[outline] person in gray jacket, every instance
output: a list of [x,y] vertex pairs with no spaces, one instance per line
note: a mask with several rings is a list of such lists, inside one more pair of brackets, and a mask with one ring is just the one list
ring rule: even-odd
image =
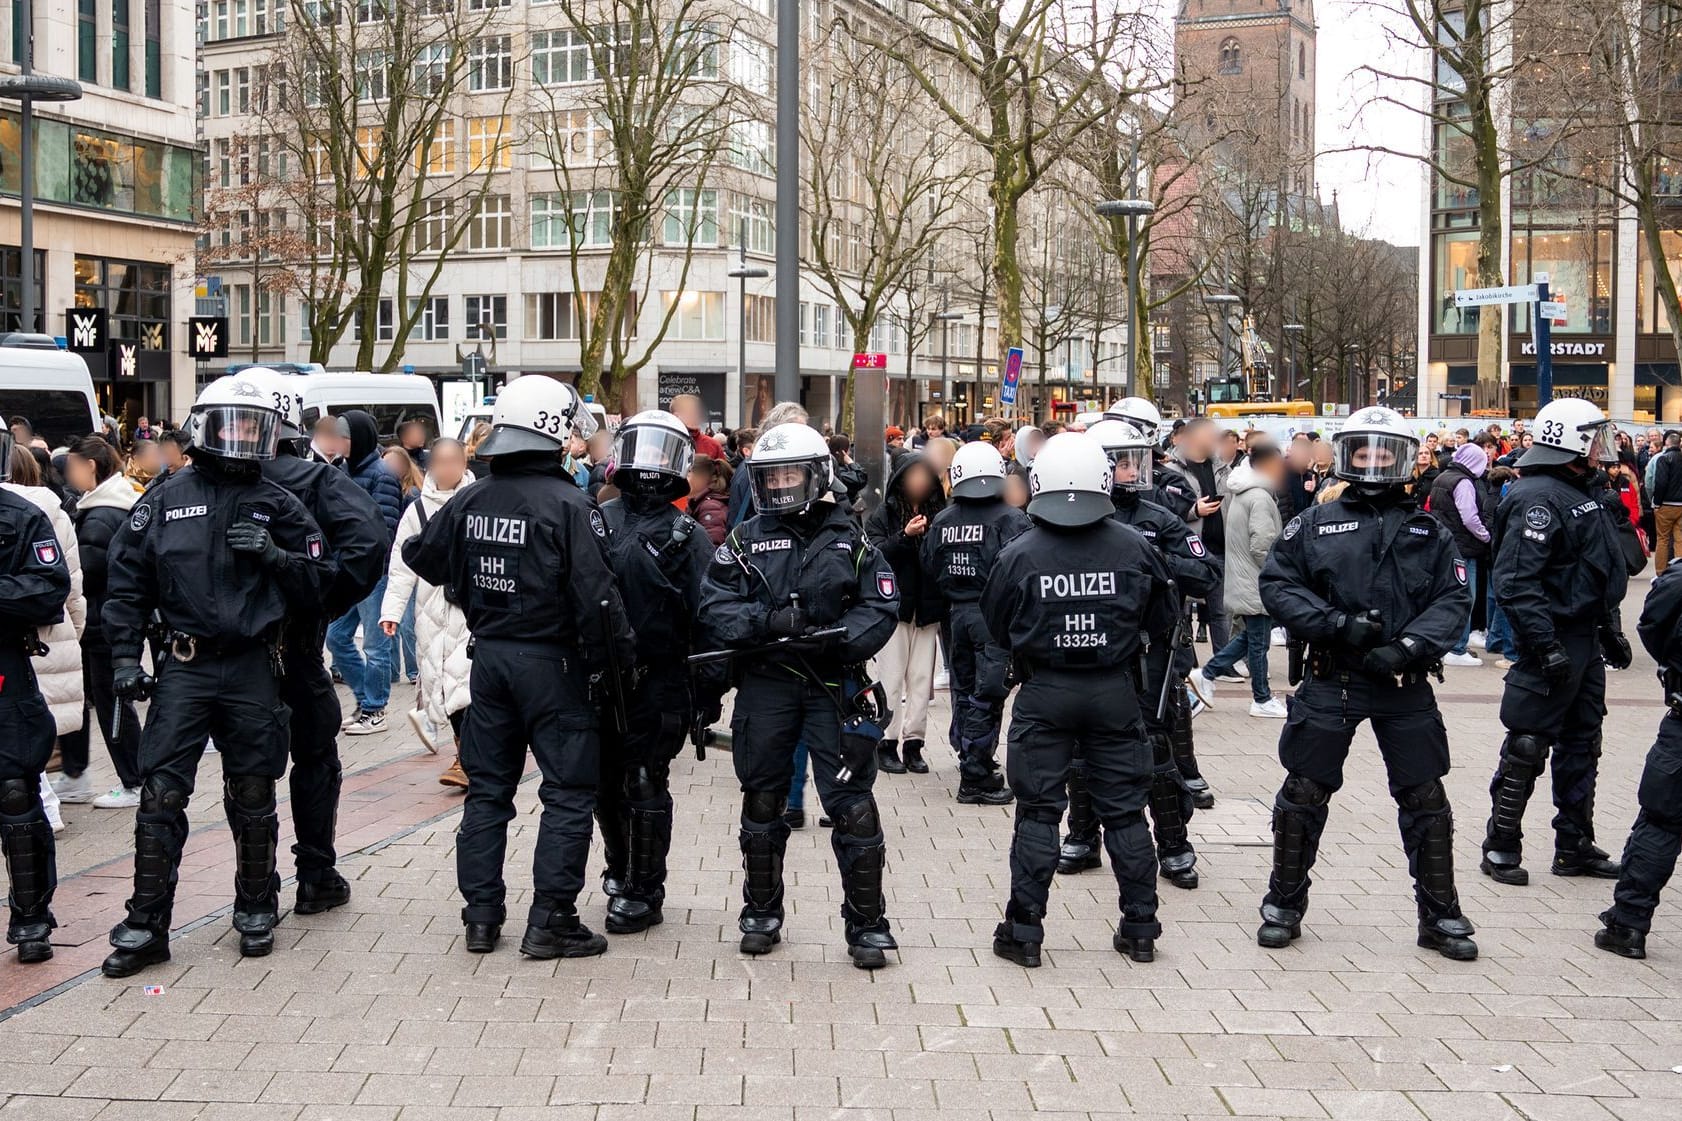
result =
[[1250,449],[1247,461],[1231,471],[1226,481],[1228,498],[1223,505],[1227,547],[1224,586],[1226,606],[1239,632],[1190,678],[1193,688],[1207,702],[1214,696],[1216,678],[1230,671],[1241,656],[1247,659],[1252,695],[1251,716],[1284,719],[1287,708],[1269,690],[1267,655],[1272,624],[1262,603],[1259,585],[1260,571],[1282,529],[1275,495],[1284,481],[1284,461],[1277,446],[1265,442]]

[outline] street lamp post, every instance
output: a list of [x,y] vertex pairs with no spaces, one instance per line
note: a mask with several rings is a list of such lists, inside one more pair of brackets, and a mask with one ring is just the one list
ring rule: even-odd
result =
[[1224,293],[1204,295],[1204,303],[1215,307],[1220,318],[1220,346],[1217,364],[1216,379],[1224,379],[1226,375],[1225,365],[1230,345],[1230,309],[1242,302],[1240,296]]
[[746,257],[745,224],[739,248],[739,265],[727,272],[727,277],[739,280],[739,302],[738,359],[738,393],[746,394],[745,378],[746,352],[745,314],[746,280],[751,279],[764,279],[770,274],[762,267],[748,265]]
[[20,75],[0,81],[0,98],[19,101],[21,105],[20,120],[20,233],[21,329],[26,332],[33,331],[36,309],[34,296],[33,219],[34,202],[33,107],[35,102],[68,102],[82,98],[82,88],[75,80],[33,74],[33,29],[32,0],[19,0],[15,16],[24,29]]
[[1139,283],[1137,245],[1137,228],[1139,220],[1154,213],[1154,204],[1147,200],[1137,199],[1102,200],[1096,204],[1096,211],[1100,217],[1112,220],[1119,218],[1125,219],[1127,234],[1127,283],[1128,287],[1127,336],[1127,349],[1128,363],[1123,385],[1124,395],[1134,392],[1134,383],[1137,377]]
[[1305,328],[1303,324],[1289,323],[1282,326],[1289,343],[1290,372],[1285,389],[1287,398],[1294,396],[1298,383],[1299,349],[1300,337]]
[[945,309],[943,304],[943,311],[934,314],[933,318],[941,324],[942,343],[941,354],[941,377],[942,391],[941,414],[947,418],[949,427],[954,419],[951,415],[949,368],[948,363],[949,351],[948,323],[963,318],[962,314]]

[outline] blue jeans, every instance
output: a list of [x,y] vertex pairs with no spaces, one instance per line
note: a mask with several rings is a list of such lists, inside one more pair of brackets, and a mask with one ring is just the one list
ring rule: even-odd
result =
[[1472,598],[1473,603],[1469,610],[1463,630],[1457,644],[1452,651],[1455,655],[1467,653],[1472,626],[1472,620],[1475,609],[1475,590],[1478,586],[1479,567],[1477,561],[1473,559],[1465,560],[1467,579],[1467,585],[1474,590]]
[[1245,657],[1250,673],[1250,685],[1255,703],[1264,703],[1273,698],[1268,681],[1267,652],[1270,646],[1271,619],[1265,615],[1233,616],[1235,623],[1242,623],[1242,632],[1233,636],[1230,641],[1211,657],[1201,670],[1209,677],[1214,678],[1231,670],[1240,657]]
[[[368,711],[384,709],[389,698],[392,641],[386,637],[379,623],[380,607],[387,581],[383,575],[372,593],[356,607],[328,627],[326,645],[334,664],[361,708]],[[359,652],[354,641],[359,625],[363,632],[364,650]]]
[[1517,653],[1515,636],[1503,609],[1496,602],[1492,577],[1488,591],[1487,606],[1488,623],[1485,648],[1488,653],[1514,659]]
[[412,684],[418,676],[418,662],[415,629],[415,617],[416,597],[412,592],[398,626],[397,636],[401,658],[395,650],[392,655],[389,678],[392,684],[397,684],[399,672],[404,672]]
[[787,808],[793,810],[802,810],[804,805],[804,795],[808,777],[808,753],[806,743],[802,740],[796,744],[794,759],[794,768],[787,799]]

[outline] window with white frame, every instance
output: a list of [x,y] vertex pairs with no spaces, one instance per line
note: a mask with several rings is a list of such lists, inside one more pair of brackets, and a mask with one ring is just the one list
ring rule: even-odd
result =
[[507,339],[507,295],[476,295],[464,296],[464,326],[467,339],[487,338]]
[[830,336],[831,306],[821,302],[813,305],[812,338],[811,344],[815,347],[827,347],[831,346]]
[[445,341],[449,339],[450,311],[450,298],[446,296],[432,296],[423,301],[410,299],[410,308],[414,318],[409,335],[410,339],[416,341]]
[[286,301],[282,293],[259,289],[257,301],[257,325],[259,346],[280,345],[286,339]]
[[[375,340],[380,341],[392,341],[395,336],[395,315],[393,301],[387,297],[381,297],[377,302],[375,313]],[[359,308],[353,318],[353,341],[359,341],[363,338],[365,311]]]
[[513,59],[510,35],[493,35],[476,38],[471,42],[469,49],[469,90],[479,92],[509,89],[513,81]]
[[608,131],[600,116],[589,107],[558,111],[549,117],[551,127],[547,134],[537,137],[538,154],[542,161],[550,166],[591,164],[602,162],[610,152]]
[[775,297],[750,294],[746,294],[743,313],[745,337],[750,341],[763,342],[771,342],[775,340]]
[[587,312],[573,292],[542,292],[525,294],[524,338],[531,341],[577,341],[580,336],[580,320]]
[[490,170],[508,170],[511,166],[511,135],[509,129],[509,119],[505,116],[468,118],[468,145],[469,169],[473,171]]
[[231,72],[226,70],[219,70],[214,73],[216,116],[226,116],[230,115],[232,105],[231,100]]
[[425,144],[417,147],[415,154],[416,172],[425,175],[454,175],[456,161],[454,120],[446,118],[436,122],[434,130]]
[[[365,24],[384,21],[388,18],[390,5],[394,0],[356,0],[356,23]],[[330,5],[322,4],[322,8],[327,9]]]
[[479,11],[484,10],[491,10],[510,6],[511,0],[467,0],[467,6],[469,10]]
[[383,51],[362,51],[355,55],[355,77],[357,96],[359,100],[384,100],[388,93],[388,73],[390,65],[390,53]]
[[416,50],[413,65],[413,83],[419,92],[433,94],[441,92],[446,82],[449,69],[449,46],[441,43],[422,46]]
[[732,39],[730,51],[731,67],[731,81],[749,92],[762,96],[770,96],[772,92],[773,52],[770,47],[756,39],[743,35],[738,35]]
[[487,194],[480,197],[474,206],[468,223],[466,248],[473,250],[501,250],[509,248],[511,242],[512,216],[509,196],[504,194]]
[[774,174],[775,165],[770,124],[762,121],[748,119],[731,122],[729,130],[728,154],[731,163],[753,174],[768,176]]
[[724,337],[724,310],[725,294],[721,291],[684,291],[665,291],[661,293],[664,309],[673,310],[666,337],[675,340],[722,341]]
[[234,70],[234,104],[239,114],[248,114],[251,110],[251,72],[249,67],[241,67]]
[[775,252],[774,204],[769,200],[759,199],[740,194],[732,194],[728,233],[737,246],[745,245],[749,252],[768,254]]
[[715,246],[719,241],[719,224],[718,191],[712,190],[677,189],[667,195],[663,234],[664,244],[671,245]]
[[594,78],[590,44],[587,38],[573,29],[535,31],[531,36],[532,81],[540,85],[553,85],[588,82]]
[[414,251],[418,253],[442,252],[449,242],[453,221],[453,200],[448,198],[429,198],[421,201],[413,228]]
[[720,66],[719,57],[724,40],[718,25],[708,22],[698,22],[683,28],[674,37],[666,68],[675,74],[686,74],[693,80],[711,81],[718,79]]

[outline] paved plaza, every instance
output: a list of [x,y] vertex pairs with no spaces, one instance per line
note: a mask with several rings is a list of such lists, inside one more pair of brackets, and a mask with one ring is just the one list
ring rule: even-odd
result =
[[[1194,893],[1162,885],[1163,934],[1155,964],[1135,965],[1111,950],[1117,888],[1107,868],[1056,883],[1042,969],[1026,972],[989,952],[1006,889],[1011,809],[957,806],[955,761],[936,734],[933,774],[878,779],[889,846],[888,905],[902,949],[894,967],[868,975],[846,961],[829,838],[814,823],[790,841],[787,937],[772,956],[745,960],[736,950],[738,792],[726,751],[682,758],[673,772],[678,813],[664,926],[612,941],[604,958],[537,962],[516,953],[537,823],[535,781],[523,787],[510,853],[512,935],[493,956],[469,956],[461,948],[452,848],[461,800],[433,782],[444,761],[424,753],[400,717],[385,734],[344,741],[347,777],[340,827],[352,904],[323,916],[285,916],[273,957],[241,961],[227,918],[232,865],[214,755],[202,765],[170,964],[121,982],[96,971],[128,887],[131,814],[67,805],[53,963],[28,969],[0,956],[0,1115],[38,1121],[866,1121],[1225,1117],[1576,1121],[1682,1117],[1682,908],[1666,900],[1645,963],[1614,959],[1589,944],[1611,884],[1547,875],[1549,800],[1530,806],[1532,886],[1499,889],[1477,873],[1477,852],[1498,743],[1498,669],[1453,669],[1439,692],[1457,764],[1448,784],[1461,820],[1457,846],[1462,899],[1483,956],[1458,965],[1414,946],[1414,908],[1393,810],[1370,734],[1360,734],[1325,837],[1303,939],[1282,953],[1259,950],[1253,938],[1270,859],[1269,806],[1281,776],[1274,752],[1280,723],[1248,718],[1248,687],[1223,684],[1216,709],[1197,720],[1199,755],[1220,800],[1192,823],[1204,879]],[[1632,819],[1639,766],[1663,710],[1648,658],[1613,675],[1597,817],[1603,846],[1618,852]],[[599,930],[605,899],[592,888],[580,909]],[[1638,580],[1625,607],[1630,630],[1648,583]],[[940,693],[930,727],[944,727],[948,706]],[[1283,685],[1284,652],[1274,651],[1275,685]]]

